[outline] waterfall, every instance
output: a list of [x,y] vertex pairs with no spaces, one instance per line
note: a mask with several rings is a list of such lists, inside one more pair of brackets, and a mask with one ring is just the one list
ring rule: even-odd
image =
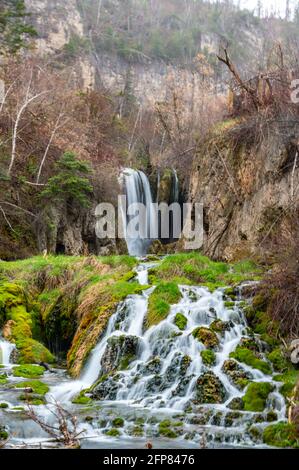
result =
[[15,345],[1,338],[0,339],[0,364],[7,365],[11,364],[10,358],[11,354],[15,347]]
[[[139,225],[141,226],[145,223],[145,228],[143,225],[145,236],[141,237],[140,235],[134,236],[130,236],[130,233],[126,233],[126,241],[128,249],[130,255],[140,257],[145,256],[152,241],[151,234],[156,232],[156,214],[153,205],[152,195],[148,178],[142,171],[126,168],[122,173],[121,177],[127,198],[127,208],[133,204],[140,203],[144,204],[146,209],[145,220],[144,222],[139,213]],[[126,229],[134,216],[125,214],[123,212],[123,222]]]
[[173,177],[172,186],[171,203],[175,202],[179,202],[179,182],[176,170],[174,168],[173,171]]

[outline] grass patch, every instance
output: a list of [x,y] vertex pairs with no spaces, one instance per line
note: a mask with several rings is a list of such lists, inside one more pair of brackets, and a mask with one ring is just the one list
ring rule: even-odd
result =
[[283,422],[280,422],[275,424],[270,425],[265,428],[263,434],[263,439],[264,443],[270,446],[282,447],[285,448],[290,447],[299,448],[299,439],[298,435],[296,431],[296,427],[295,425]]
[[148,312],[146,320],[146,327],[148,328],[159,323],[167,317],[169,313],[170,309],[170,305],[178,303],[181,297],[181,293],[176,283],[170,282],[160,282],[157,286],[149,298],[148,308]]
[[215,262],[197,252],[185,253],[169,255],[156,267],[151,270],[151,282],[156,283],[160,281],[174,281],[179,284],[184,284],[203,285],[208,287],[213,290],[219,287],[224,287],[228,285],[235,285],[239,284],[245,280],[256,280],[261,279],[262,269],[256,265],[251,261],[246,260],[233,264],[228,264],[221,262]]

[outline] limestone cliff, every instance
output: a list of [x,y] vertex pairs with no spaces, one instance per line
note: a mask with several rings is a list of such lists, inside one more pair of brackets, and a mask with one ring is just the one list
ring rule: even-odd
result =
[[210,256],[229,259],[259,254],[264,241],[279,229],[289,208],[298,207],[299,168],[298,155],[298,125],[287,131],[282,124],[276,127],[268,128],[261,141],[257,143],[258,139],[257,130],[251,136],[247,121],[231,120],[215,129],[197,153],[192,171],[189,197],[192,202],[202,202],[204,206],[204,224],[205,236],[204,249]]

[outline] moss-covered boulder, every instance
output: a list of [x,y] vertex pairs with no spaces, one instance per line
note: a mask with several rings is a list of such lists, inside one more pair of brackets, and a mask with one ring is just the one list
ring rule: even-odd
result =
[[12,372],[13,370],[13,375],[16,377],[33,378],[37,378],[43,375],[46,369],[42,366],[36,365],[31,365],[27,364],[29,365],[21,365],[13,367]]
[[210,349],[205,349],[200,352],[201,357],[204,364],[205,365],[209,367],[215,365],[216,361],[216,355],[214,351]]
[[223,321],[219,319],[215,319],[210,325],[210,329],[215,332],[217,333],[224,334],[226,330],[228,332],[233,325],[232,322],[228,321]]
[[110,376],[104,375],[94,384],[90,390],[91,398],[98,400],[115,400],[118,392],[121,387],[118,374]]
[[242,346],[237,346],[237,347],[234,352],[230,353],[230,357],[237,360],[238,361],[261,371],[265,374],[269,374],[269,376],[272,372],[272,369],[270,364],[259,357],[259,354],[254,351],[250,349],[241,347]]
[[24,290],[20,285],[12,283],[4,282],[0,287],[0,322],[4,327],[3,329],[8,340],[15,343],[19,353],[18,358],[18,363],[26,364],[44,362],[49,363],[54,362],[54,357],[51,353],[41,342],[34,338],[35,334],[39,333],[39,327],[37,305],[30,301]]
[[227,394],[224,386],[219,378],[212,372],[206,372],[199,377],[196,383],[196,403],[223,403],[225,400]]
[[177,327],[181,330],[185,330],[188,321],[186,317],[181,313],[177,313],[174,319],[174,322]]
[[274,390],[274,386],[268,382],[253,382],[249,384],[249,385],[243,398],[244,406],[244,411],[260,412],[265,409],[267,399],[270,393]]
[[192,334],[194,338],[201,342],[208,348],[217,348],[219,344],[219,341],[217,336],[215,332],[210,329],[206,327],[198,327],[193,330]]
[[222,368],[223,372],[226,373],[229,379],[239,390],[243,390],[248,383],[248,381],[253,377],[250,373],[245,371],[235,360],[231,359],[224,361]]
[[244,402],[242,398],[240,397],[235,397],[228,403],[227,407],[232,410],[243,410],[244,408]]
[[108,339],[106,348],[101,360],[102,374],[109,374],[118,370],[123,370],[128,368],[129,364],[137,358],[137,352],[139,341],[138,337],[131,335],[123,335],[119,336],[113,336]]

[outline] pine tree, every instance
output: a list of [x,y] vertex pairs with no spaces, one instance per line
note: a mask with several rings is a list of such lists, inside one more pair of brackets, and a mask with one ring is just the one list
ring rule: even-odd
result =
[[27,21],[29,16],[26,9],[24,0],[1,0],[0,9],[0,55],[10,54],[14,54],[27,45],[27,41],[28,37],[36,36],[36,31]]

